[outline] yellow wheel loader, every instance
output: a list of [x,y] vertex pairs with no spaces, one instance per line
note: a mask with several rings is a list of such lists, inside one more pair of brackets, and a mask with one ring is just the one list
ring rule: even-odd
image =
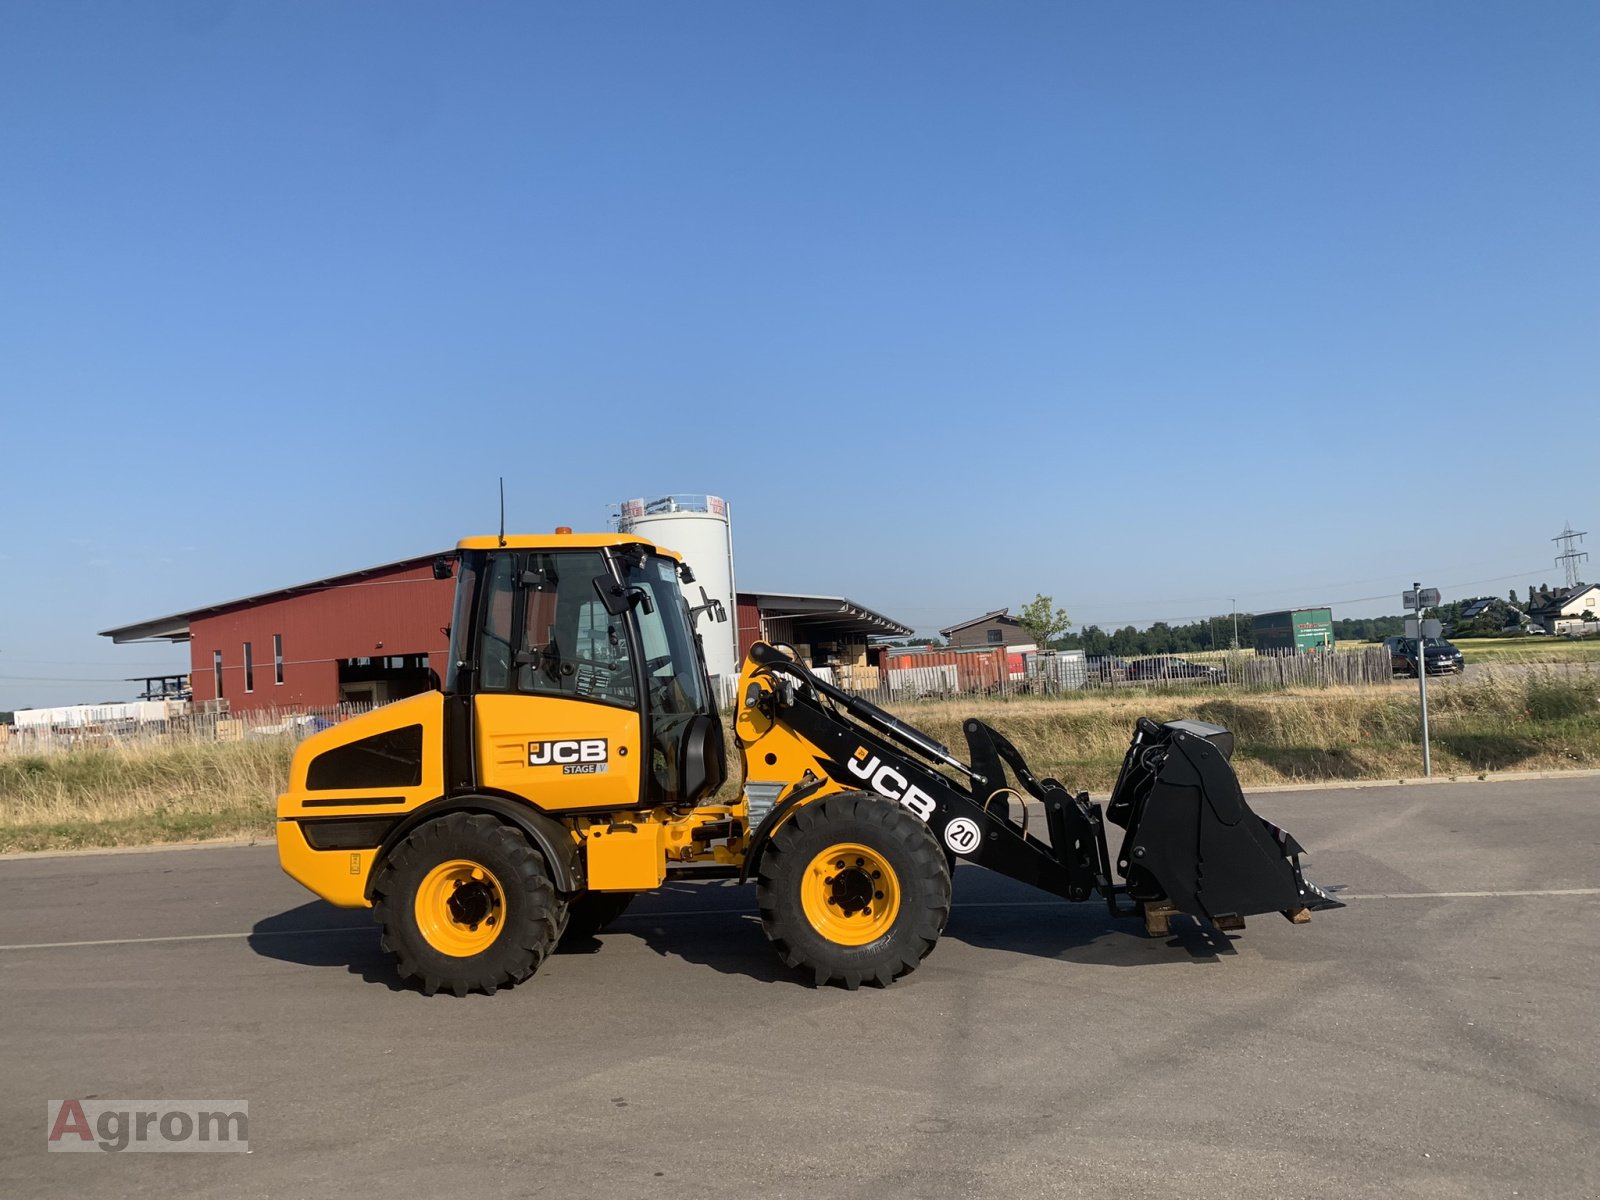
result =
[[[970,762],[878,707],[831,686],[781,648],[757,642],[743,663],[733,721],[745,779],[737,794],[715,801],[727,773],[723,725],[694,626],[698,618],[727,619],[715,600],[691,608],[681,586],[694,578],[677,554],[633,536],[561,532],[551,536],[467,538],[435,574],[457,577],[447,668],[440,689],[399,701],[312,736],[298,748],[278,809],[277,840],[282,868],[317,895],[339,906],[372,909],[402,973],[427,991],[491,992],[529,977],[564,934],[595,933],[678,866],[754,880],[763,928],[785,962],[824,984],[888,983],[917,967],[936,945],[951,911],[951,868],[962,858],[1073,901],[1100,896],[1114,915],[1141,918],[1154,934],[1177,912],[1233,928],[1250,914],[1280,912],[1299,923],[1314,909],[1340,906],[1303,876],[1295,839],[1250,811],[1229,763],[1231,734],[1200,722],[1139,722],[1107,810],[1032,772],[1012,743],[981,721],[964,722]],[[1106,846],[1105,818],[1126,829],[1114,864]]]

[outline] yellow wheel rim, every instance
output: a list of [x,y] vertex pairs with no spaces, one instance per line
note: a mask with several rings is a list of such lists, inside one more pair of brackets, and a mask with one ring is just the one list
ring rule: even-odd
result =
[[418,928],[429,945],[440,953],[455,957],[468,957],[485,951],[499,936],[505,920],[505,893],[498,879],[480,864],[463,858],[440,863],[427,874],[417,890],[414,908]]
[[900,890],[898,879],[888,862],[874,850],[856,843],[840,843],[821,852],[810,862],[801,880],[801,903],[807,919],[813,928],[831,943],[853,946],[865,945],[881,937],[892,928],[900,908]]

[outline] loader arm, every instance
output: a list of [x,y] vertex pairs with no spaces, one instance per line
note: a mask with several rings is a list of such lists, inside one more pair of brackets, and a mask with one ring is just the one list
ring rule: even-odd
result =
[[[864,791],[894,801],[924,822],[950,856],[964,858],[1068,900],[1083,901],[1098,893],[1115,915],[1134,916],[1149,908],[1178,911],[1214,921],[1276,910],[1300,921],[1310,909],[1340,905],[1302,877],[1297,842],[1250,811],[1228,762],[1232,735],[1213,725],[1140,721],[1111,802],[1111,817],[1128,830],[1117,869],[1130,883],[1117,883],[1107,847],[1103,808],[1054,779],[1037,777],[1008,738],[975,717],[962,722],[971,761],[963,762],[936,739],[864,699],[843,692],[772,646],[757,642],[747,657],[737,727],[751,779],[766,771],[788,778],[788,787],[751,835],[744,873],[758,875],[765,848],[780,827],[805,805],[841,791]],[[1044,808],[1043,839],[1030,826],[1029,799]]]

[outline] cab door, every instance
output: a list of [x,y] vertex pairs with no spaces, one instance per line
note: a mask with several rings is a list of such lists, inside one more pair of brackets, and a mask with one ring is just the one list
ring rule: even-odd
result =
[[642,722],[633,637],[627,617],[608,615],[595,590],[595,578],[611,579],[599,550],[495,554],[485,583],[479,644],[480,671],[474,703],[475,752],[482,786],[522,796],[540,809],[551,812],[629,808],[641,803]]

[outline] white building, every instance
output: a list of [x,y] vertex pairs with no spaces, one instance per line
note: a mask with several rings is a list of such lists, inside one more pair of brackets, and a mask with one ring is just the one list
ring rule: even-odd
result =
[[1579,583],[1574,588],[1554,590],[1546,601],[1529,609],[1528,615],[1543,626],[1549,634],[1580,633],[1600,633],[1600,589],[1600,584]]

